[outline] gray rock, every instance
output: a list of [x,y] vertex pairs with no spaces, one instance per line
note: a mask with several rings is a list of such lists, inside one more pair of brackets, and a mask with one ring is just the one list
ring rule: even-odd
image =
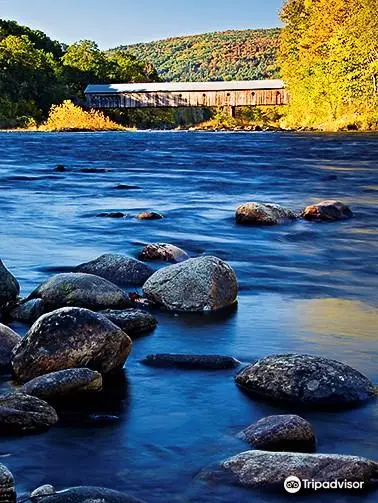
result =
[[20,290],[19,284],[15,277],[10,273],[1,260],[0,261],[0,309],[9,303],[16,300],[19,294]]
[[164,218],[163,215],[160,214],[152,211],[146,211],[136,215],[135,218],[142,220],[159,220]]
[[207,370],[228,369],[238,367],[241,363],[233,357],[217,355],[199,355],[177,354],[150,354],[142,360],[142,363],[149,366],[166,368],[173,367],[195,369]]
[[240,224],[253,225],[273,225],[278,224],[286,220],[293,220],[297,217],[292,211],[277,204],[265,203],[249,202],[239,206],[236,211],[236,222]]
[[183,250],[179,248],[174,245],[163,243],[156,243],[152,244],[149,244],[145,246],[139,256],[139,259],[143,261],[163,260],[164,261],[176,263],[182,262],[189,259],[189,255]]
[[52,495],[56,493],[56,490],[54,486],[47,484],[44,485],[39,487],[30,493],[30,498],[34,498],[34,499]]
[[234,481],[244,486],[250,487],[283,486],[286,477],[295,476],[301,480],[305,479],[309,480],[314,479],[320,482],[330,482],[336,480],[343,480],[363,482],[367,485],[376,484],[378,476],[378,463],[361,457],[335,454],[315,454],[276,452],[271,452],[255,450],[243,452],[224,461],[221,466],[226,471],[233,475]]
[[364,375],[347,365],[337,361],[317,356],[297,354],[272,355],[258,361],[242,370],[236,377],[236,383],[249,392],[274,400],[292,402],[303,405],[322,406],[351,406],[368,399],[375,395],[375,387]]
[[179,264],[175,264],[157,271],[147,280],[143,287],[144,295],[153,302],[173,311],[214,311],[231,305],[236,302],[238,288],[236,276],[232,268],[225,262],[215,257],[208,256],[189,259]]
[[142,501],[124,493],[108,489],[96,487],[84,486],[82,487],[75,487],[62,491],[57,492],[53,495],[44,497],[38,500],[38,503],[143,503]]
[[112,282],[118,285],[133,285],[138,286],[143,284],[153,273],[153,269],[147,265],[133,258],[118,254],[105,254],[89,262],[82,264],[76,267],[75,272],[94,274]]
[[43,299],[31,299],[33,300],[24,301],[12,309],[9,313],[12,318],[16,320],[24,323],[31,324],[35,322],[44,312],[45,307]]
[[20,393],[13,393],[0,397],[0,428],[3,433],[21,434],[46,429],[53,425],[59,420],[55,410],[47,403],[35,397]]
[[124,310],[105,310],[100,312],[113,323],[122,329],[129,335],[136,335],[153,330],[157,325],[157,320],[153,315],[140,309],[128,309]]
[[8,373],[11,369],[11,357],[13,348],[18,344],[19,344],[22,339],[18,334],[8,327],[0,323],[0,373]]
[[0,503],[16,503],[16,491],[14,478],[12,474],[5,465],[0,464]]
[[129,300],[124,291],[114,284],[105,279],[91,274],[77,273],[62,273],[54,276],[42,284],[29,295],[28,300],[37,298],[41,298],[44,303],[46,312],[56,309],[69,306],[82,307],[93,310],[100,310],[110,308],[120,309],[129,306]]
[[132,343],[128,335],[102,315],[82,308],[62,308],[42,316],[30,329],[19,345],[14,348],[12,362],[13,372],[19,380],[25,382],[44,374],[70,368],[85,367],[96,370],[102,374],[106,374],[114,370],[122,368],[131,350]]
[[313,205],[307,206],[303,211],[301,215],[304,219],[308,220],[323,221],[332,221],[343,220],[351,218],[353,214],[349,207],[343,203],[339,201],[331,200],[327,200]]
[[102,390],[103,382],[102,377],[100,373],[86,368],[74,368],[54,372],[37,377],[29,381],[20,388],[20,392],[40,398],[47,401],[56,399],[70,395],[98,392]]
[[301,417],[296,415],[287,414],[285,415],[274,415],[263,418],[256,423],[251,425],[242,431],[238,436],[252,445],[257,449],[277,451],[306,452],[312,452],[315,450],[316,440],[311,424]]

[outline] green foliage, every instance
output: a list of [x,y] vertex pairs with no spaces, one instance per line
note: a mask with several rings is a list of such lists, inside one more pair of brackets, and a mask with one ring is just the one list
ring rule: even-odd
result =
[[376,0],[288,0],[282,11],[282,18],[286,25],[282,33],[279,58],[283,77],[288,84],[291,97],[291,104],[284,122],[290,127],[307,127],[326,130],[349,129],[376,129],[376,112],[378,105],[378,94],[374,92],[373,79],[378,72],[378,19],[376,15]]
[[151,63],[163,81],[207,81],[230,80],[247,80],[271,78],[278,76],[279,69],[276,62],[276,56],[279,44],[279,29],[268,29],[266,30],[243,30],[219,32],[173,38],[147,43],[126,46],[125,49],[133,54],[139,59]]

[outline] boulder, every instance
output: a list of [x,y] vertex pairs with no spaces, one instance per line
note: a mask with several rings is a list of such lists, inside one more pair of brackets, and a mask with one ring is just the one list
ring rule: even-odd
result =
[[143,287],[144,294],[147,298],[155,303],[173,311],[212,311],[227,307],[236,302],[238,288],[236,276],[232,268],[225,262],[216,257],[206,256],[186,260],[179,264],[175,264],[157,271],[147,280]]
[[30,498],[34,499],[32,501],[43,496],[48,496],[52,495],[56,493],[56,491],[55,487],[49,484],[45,484],[45,485],[39,487],[30,493]]
[[304,219],[308,220],[323,221],[332,221],[343,220],[351,218],[353,214],[349,207],[339,201],[331,200],[327,200],[316,204],[308,206],[304,209],[301,215]]
[[310,481],[313,479],[319,482],[331,482],[337,480],[341,481],[364,482],[365,486],[371,484],[376,484],[378,476],[378,463],[361,457],[355,456],[332,454],[317,454],[285,452],[271,452],[255,450],[241,453],[228,459],[221,464],[221,468],[232,475],[233,481],[246,487],[264,487],[275,486],[283,488],[284,480],[289,477],[298,477],[301,481],[305,479]]
[[106,374],[115,370],[122,368],[131,350],[132,343],[128,335],[102,315],[85,309],[83,308],[62,308],[42,316],[30,329],[19,345],[14,348],[12,362],[13,372],[17,379],[24,382],[48,373],[71,368],[84,367]]
[[135,218],[142,220],[157,220],[165,218],[160,214],[155,212],[149,211],[145,211],[147,212],[143,212],[136,215]]
[[47,401],[57,399],[69,395],[98,392],[102,390],[103,382],[102,377],[100,373],[86,368],[73,368],[54,372],[37,377],[29,381],[20,388],[20,392],[40,398]]
[[217,355],[200,355],[178,354],[152,354],[146,356],[142,361],[143,364],[154,367],[160,367],[167,368],[171,367],[206,370],[231,369],[239,366],[240,362],[233,357]]
[[312,452],[315,450],[316,440],[311,424],[300,416],[289,414],[284,415],[274,415],[263,418],[256,423],[251,425],[242,431],[238,436],[252,445],[257,449],[265,450],[280,451],[305,452]]
[[0,464],[0,503],[16,503],[16,491],[14,478],[12,474],[5,465]]
[[139,256],[139,259],[143,261],[155,260],[159,260],[176,263],[182,262],[188,259],[189,255],[183,250],[175,246],[170,244],[160,243],[154,244],[149,244],[145,246]]
[[22,393],[13,393],[0,397],[0,427],[2,432],[15,434],[26,433],[46,429],[53,425],[59,420],[55,410],[48,404],[38,398]]
[[104,212],[96,215],[96,217],[110,218],[114,218],[117,219],[126,217],[127,215],[126,213],[118,212]]
[[278,224],[286,220],[293,220],[297,217],[291,210],[281,207],[280,205],[268,203],[249,202],[239,206],[236,211],[236,222],[240,224],[251,225],[273,225]]
[[22,338],[18,334],[8,327],[0,323],[0,373],[8,373],[11,369],[11,361],[12,351],[15,346],[21,342]]
[[92,274],[76,273],[61,273],[54,276],[42,284],[29,295],[28,300],[39,298],[43,300],[45,307],[45,311],[49,311],[68,306],[81,307],[93,310],[98,310],[110,308],[120,309],[128,306],[130,303],[127,296],[124,291],[114,284],[105,279]]
[[0,261],[0,309],[9,303],[16,300],[19,294],[20,290],[19,284],[15,277],[10,273],[1,260]]
[[30,300],[22,301],[9,312],[10,316],[15,320],[28,324],[32,324],[44,313],[45,307],[44,300],[37,298]]
[[143,503],[141,500],[120,492],[108,489],[97,487],[84,486],[80,487],[74,487],[63,491],[59,491],[52,495],[38,498],[38,503]]
[[304,354],[283,354],[269,356],[243,369],[236,377],[236,383],[248,392],[273,400],[288,402],[304,405],[321,406],[351,406],[363,401],[375,395],[375,387],[364,375],[346,364],[326,358]]
[[140,286],[153,274],[154,270],[147,265],[133,258],[118,254],[105,254],[89,262],[82,264],[76,267],[75,272],[94,274],[114,283],[118,285],[129,285]]
[[157,320],[153,315],[140,309],[128,309],[124,310],[105,310],[100,312],[113,323],[119,327],[129,335],[136,335],[153,330],[157,325]]

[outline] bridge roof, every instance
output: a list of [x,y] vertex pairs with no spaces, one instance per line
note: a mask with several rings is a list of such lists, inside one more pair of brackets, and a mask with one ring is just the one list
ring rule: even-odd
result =
[[128,93],[168,92],[183,92],[206,91],[222,91],[257,90],[284,89],[284,81],[276,79],[274,80],[231,81],[192,82],[169,82],[147,83],[117,84],[104,84],[88,85],[85,90],[85,94],[105,94]]

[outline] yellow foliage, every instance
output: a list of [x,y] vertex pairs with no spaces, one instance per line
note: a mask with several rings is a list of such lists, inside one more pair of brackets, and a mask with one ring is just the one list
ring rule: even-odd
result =
[[92,109],[88,111],[83,110],[80,106],[74,105],[70,100],[66,100],[60,105],[52,105],[47,121],[40,126],[38,130],[45,131],[94,131],[117,130],[125,130],[124,127],[116,123],[106,116],[101,112]]

